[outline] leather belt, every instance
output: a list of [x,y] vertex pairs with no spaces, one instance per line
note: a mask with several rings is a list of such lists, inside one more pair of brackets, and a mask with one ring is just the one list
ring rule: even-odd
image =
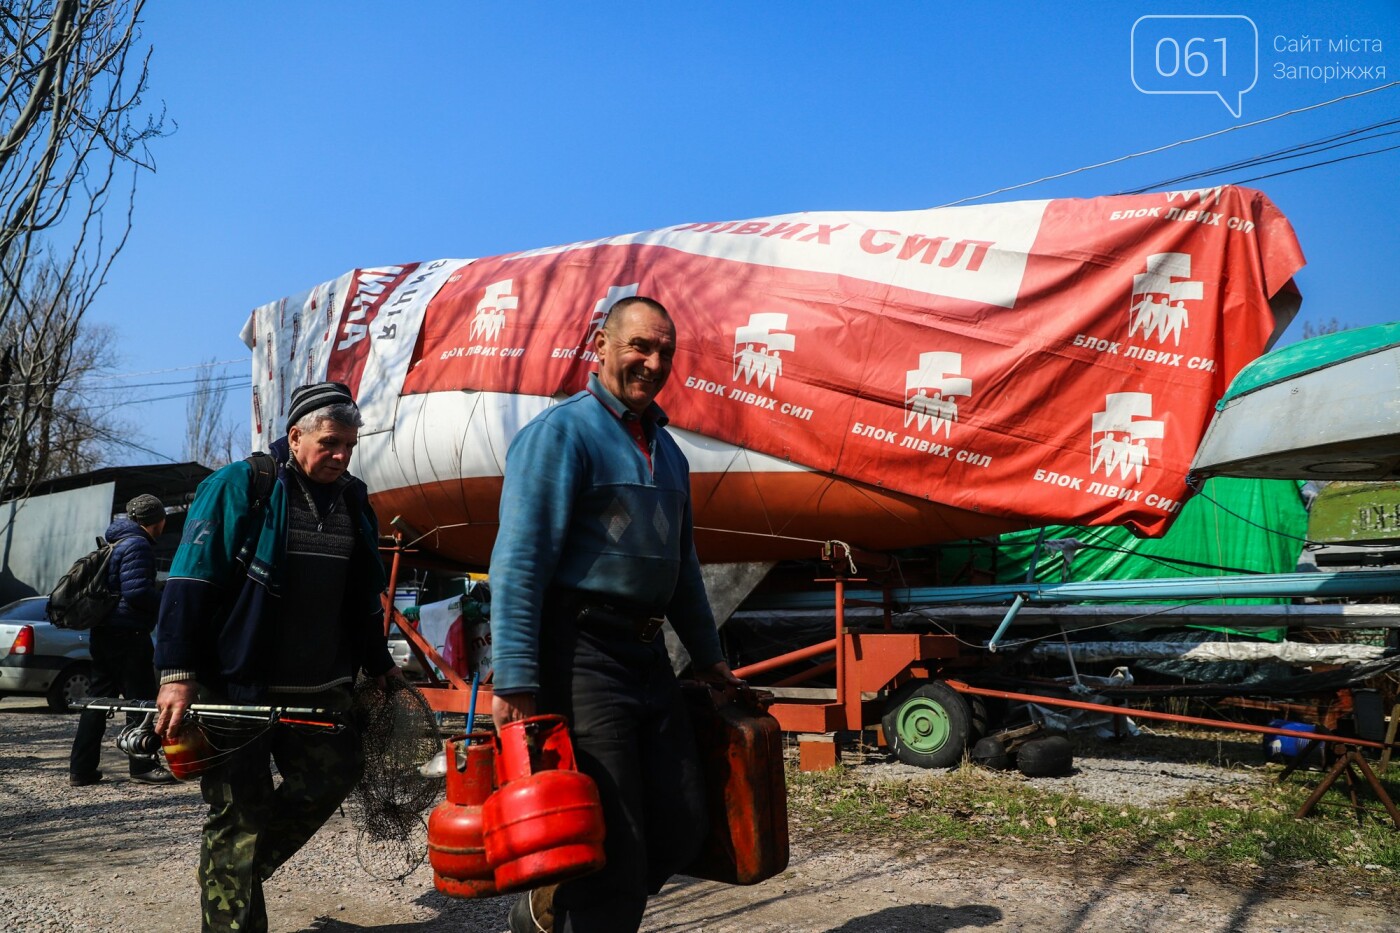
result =
[[664,615],[621,605],[575,591],[560,596],[560,605],[573,616],[580,630],[624,634],[647,644],[654,640],[666,621]]

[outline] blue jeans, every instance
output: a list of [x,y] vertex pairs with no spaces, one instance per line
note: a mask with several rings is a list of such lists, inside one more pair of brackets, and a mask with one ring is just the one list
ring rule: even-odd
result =
[[668,879],[695,859],[707,827],[703,788],[693,732],[661,637],[648,644],[620,633],[579,631],[571,615],[547,614],[542,627],[540,711],[567,716],[580,770],[597,783],[604,815],[606,867],[591,876],[560,885],[555,897],[555,929],[561,933],[624,933],[638,930],[649,895],[657,893]]

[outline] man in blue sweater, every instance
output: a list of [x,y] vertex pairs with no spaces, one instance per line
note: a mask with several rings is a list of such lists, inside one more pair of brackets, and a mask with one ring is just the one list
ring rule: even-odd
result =
[[663,306],[650,298],[630,297],[614,303],[594,344],[600,367],[585,390],[541,414],[523,428],[508,449],[497,539],[491,563],[494,682],[493,713],[497,726],[541,712],[567,715],[580,769],[597,783],[604,811],[606,868],[588,878],[522,897],[511,914],[513,932],[621,933],[638,930],[648,897],[696,856],[707,824],[695,741],[658,627],[669,619],[701,677],[720,683],[738,683],[724,659],[693,546],[688,463],[664,427],[667,418],[654,400],[671,373],[677,331]]

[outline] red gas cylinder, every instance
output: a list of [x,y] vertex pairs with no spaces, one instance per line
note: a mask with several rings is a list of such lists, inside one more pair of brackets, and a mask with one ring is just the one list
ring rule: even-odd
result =
[[[428,821],[428,850],[436,889],[446,895],[464,898],[489,897],[497,894],[493,872],[485,857],[482,806],[493,792],[493,769],[494,753],[490,733],[480,732],[452,737],[445,742],[447,799],[433,810]],[[459,764],[459,746],[465,760]]]
[[202,727],[197,722],[187,721],[175,736],[162,739],[162,747],[169,771],[179,780],[195,780],[212,765],[219,756]]
[[551,715],[526,718],[504,726],[495,738],[497,790],[484,806],[486,858],[494,868],[497,891],[504,893],[561,882],[601,869],[605,860],[603,849],[604,827],[598,792],[593,780],[577,771],[572,744],[563,717]]

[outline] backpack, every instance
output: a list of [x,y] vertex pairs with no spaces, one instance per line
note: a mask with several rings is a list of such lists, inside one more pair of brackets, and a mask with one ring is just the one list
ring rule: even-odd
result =
[[276,462],[273,456],[265,452],[258,451],[245,458],[252,468],[252,482],[253,496],[252,507],[254,511],[261,509],[271,492],[276,480]]
[[99,537],[97,541],[98,547],[77,560],[61,578],[49,596],[45,614],[58,629],[86,630],[106,619],[120,601],[120,594],[112,591],[107,584],[107,569],[115,546]]
[[[96,549],[78,559],[60,579],[49,597],[46,613],[52,624],[63,629],[86,630],[106,619],[120,600],[120,593],[111,591],[107,582],[107,570],[115,546],[99,536]],[[262,452],[257,452],[246,458],[252,466],[253,509],[260,509],[265,503],[275,483],[276,465],[274,457]]]

